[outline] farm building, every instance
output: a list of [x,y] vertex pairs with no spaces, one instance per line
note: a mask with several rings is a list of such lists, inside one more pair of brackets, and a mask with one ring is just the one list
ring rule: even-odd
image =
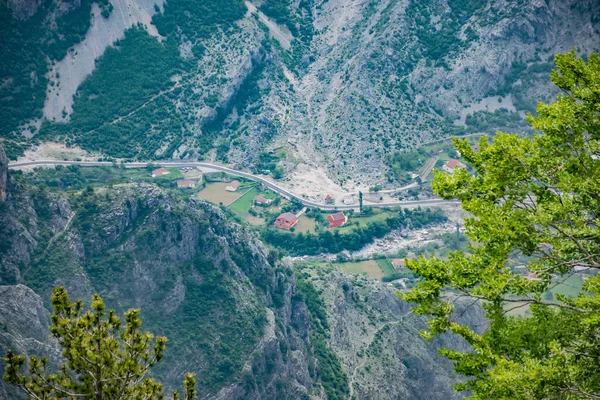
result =
[[347,221],[347,217],[342,213],[344,212],[339,212],[335,214],[333,214],[328,216],[328,220],[330,224],[329,228],[340,227],[344,225]]
[[465,164],[457,160],[453,159],[451,159],[443,166],[443,170],[451,174],[452,174],[457,170],[462,168],[466,168]]
[[152,173],[152,176],[153,178],[162,176],[167,175],[170,173],[166,168],[161,168],[156,170],[155,169]]
[[232,192],[236,192],[240,185],[240,182],[236,180],[231,181],[226,187],[226,190]]
[[272,203],[273,201],[273,199],[269,199],[265,198],[263,194],[260,194],[253,199],[254,204],[259,205],[268,205]]
[[195,185],[195,181],[187,179],[183,179],[185,180],[179,180],[176,182],[179,189],[180,188],[193,188]]
[[274,223],[275,226],[279,228],[285,229],[289,229],[293,227],[297,222],[297,218],[293,213],[287,212],[282,214],[278,217]]

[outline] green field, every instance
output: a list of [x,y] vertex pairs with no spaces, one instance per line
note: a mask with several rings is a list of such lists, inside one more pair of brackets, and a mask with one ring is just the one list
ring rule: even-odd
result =
[[248,223],[254,226],[264,226],[266,222],[266,220],[265,219],[261,217],[257,217],[250,215],[249,214],[246,220]]
[[[176,168],[167,168],[167,169],[170,173],[167,175],[162,176],[151,179],[158,180],[166,180],[170,181],[175,180],[182,179],[185,177],[184,176],[180,169]],[[148,176],[151,177],[151,172],[147,172]]]
[[566,279],[550,290],[554,295],[559,294],[565,295],[572,298],[577,296],[582,290],[583,283],[583,279],[581,275],[575,274]]
[[269,190],[267,190],[262,192],[265,198],[270,199],[274,199],[278,197],[276,193]]
[[346,225],[336,229],[338,229],[340,233],[347,233],[357,228],[357,226],[353,224],[358,221],[358,227],[363,227],[367,225],[367,223],[377,221],[382,221],[391,216],[391,213],[387,211],[382,211],[373,215],[367,216],[360,216],[356,214],[348,218]]
[[237,214],[243,219],[246,219],[248,215],[248,210],[252,207],[253,199],[260,193],[256,187],[252,187],[249,191],[247,187],[246,190],[242,189],[242,195],[232,203],[228,207]]
[[382,271],[385,276],[390,275],[394,273],[395,271],[394,267],[392,265],[390,260],[388,259],[378,259],[376,261],[378,265]]
[[[549,292],[551,292],[555,300],[556,294],[564,295],[572,298],[577,296],[582,290],[583,280],[583,276],[579,274],[575,274],[565,279],[564,277],[553,282],[558,285],[550,288]],[[508,303],[506,309],[513,309],[506,314],[513,316],[524,316],[529,314],[529,307],[523,303]],[[546,298],[545,301],[553,301],[553,300]],[[543,297],[547,295],[546,293]]]
[[225,189],[228,184],[227,182],[217,182],[213,183],[207,183],[205,188],[199,192],[197,198],[209,201],[217,205],[221,204],[226,205],[237,199],[241,196],[241,192],[229,192]]
[[[277,194],[271,191],[267,191],[261,192],[258,188],[256,184],[246,186],[237,190],[242,195],[237,199],[228,205],[228,207],[245,221],[249,222],[253,225],[260,225],[264,224],[264,218],[254,217],[249,214],[249,210],[253,207],[253,201],[256,196],[262,193],[266,199],[273,199],[277,198]],[[265,207],[256,207],[255,210],[260,213]]]
[[441,161],[448,162],[446,161],[450,160],[450,156],[449,156],[448,152],[440,152],[438,155],[438,160]]
[[382,270],[378,264],[375,260],[367,260],[365,261],[355,262],[335,263],[336,268],[346,273],[357,274],[362,274],[377,279],[382,279],[384,275]]

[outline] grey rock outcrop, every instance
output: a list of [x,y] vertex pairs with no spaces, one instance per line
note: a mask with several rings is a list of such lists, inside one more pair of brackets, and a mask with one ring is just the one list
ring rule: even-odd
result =
[[[55,365],[61,357],[56,340],[49,335],[48,327],[50,314],[44,306],[41,298],[34,291],[21,284],[13,286],[0,286],[0,354],[4,355],[8,350],[12,350],[19,354],[42,354],[47,356],[51,364]],[[18,392],[16,388],[6,386],[0,382],[0,400],[4,400],[20,398],[22,394]]]
[[2,146],[0,146],[0,202],[4,202],[7,198],[8,184],[8,159],[6,155]]
[[[292,278],[267,260],[267,250],[252,233],[227,221],[221,211],[204,202],[183,202],[153,185],[126,185],[94,192],[84,191],[80,197],[67,198],[20,182],[0,212],[0,220],[8,240],[0,250],[0,277],[7,286],[0,287],[0,309],[4,334],[1,351],[10,348],[28,354],[56,353],[59,349],[45,347],[49,314],[46,309],[52,287],[65,286],[71,297],[89,300],[92,293],[99,292],[110,306],[120,312],[132,307],[143,309],[144,328],[159,334],[167,334],[170,340],[164,365],[160,364],[155,372],[169,388],[178,387],[184,372],[195,371],[201,377],[200,394],[225,399],[300,398],[320,384],[309,372],[310,354],[305,337],[294,329],[294,318],[302,314],[302,304],[292,301],[294,283]],[[0,393],[10,391],[0,381]],[[29,284],[35,292],[21,283]]]
[[[463,350],[468,348],[468,344],[456,336],[444,335],[431,342],[425,341],[418,332],[426,327],[425,319],[411,312],[410,306],[398,297],[395,289],[375,280],[342,274],[332,270],[313,280],[313,284],[322,291],[331,327],[330,345],[338,357],[349,378],[350,397],[358,399],[440,399],[462,399],[463,395],[447,389],[461,379],[452,370],[452,364],[437,353],[437,349],[442,346]],[[467,313],[463,313],[461,322],[473,326],[485,326],[485,320],[482,308],[472,304]]]
[[38,9],[44,2],[49,0],[7,0],[7,4],[9,8],[12,12],[14,18],[21,20],[25,20],[31,17],[36,13]]

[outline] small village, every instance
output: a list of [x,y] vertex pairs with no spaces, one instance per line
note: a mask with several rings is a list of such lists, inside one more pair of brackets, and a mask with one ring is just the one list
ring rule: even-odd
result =
[[[193,168],[173,168],[169,169],[164,167],[153,170],[151,174],[151,178],[166,178],[172,175],[178,177],[180,171],[183,175],[185,179],[176,179],[175,183],[178,189],[193,189],[203,184],[203,175],[200,171]],[[226,177],[221,176],[216,180],[220,181],[208,183],[212,186],[219,186],[223,192],[221,197],[224,199],[232,199],[232,201],[226,204],[227,207],[231,206],[243,197],[247,197],[251,191],[254,196],[257,186],[254,182],[242,184],[239,180],[235,179],[227,182]],[[306,212],[307,208],[303,208],[295,213],[287,211],[283,212],[277,216],[271,226],[284,230],[294,231],[302,215]],[[257,194],[253,197],[250,205],[254,209],[260,207],[267,208],[273,204],[276,200],[281,201],[274,193],[267,191],[266,192]],[[344,226],[349,219],[344,213],[340,211],[327,216],[328,226],[331,229],[338,228]],[[210,196],[204,199],[213,202],[220,197],[217,192],[217,196]],[[332,197],[327,194],[326,199],[327,204],[332,204]],[[198,198],[202,198],[202,191],[198,194]],[[224,205],[223,201],[219,201],[218,205]],[[238,189],[241,193],[237,197]],[[259,214],[255,210],[253,214]],[[253,213],[248,210],[249,214]]]
[[[381,221],[393,214],[393,210],[385,209],[372,209],[365,215],[352,211],[323,213],[317,209],[312,210],[280,196],[264,187],[259,183],[238,178],[234,179],[226,173],[203,173],[198,169],[192,167],[176,168],[162,168],[151,171],[151,178],[171,181],[178,190],[182,190],[194,198],[208,201],[223,208],[234,215],[242,223],[256,230],[273,229],[292,235],[314,235],[327,230],[336,233],[348,233],[365,226],[374,221]],[[385,282],[389,285],[405,291],[416,283],[415,277],[405,266],[406,261],[423,255],[427,257],[433,255],[444,257],[446,252],[458,248],[468,251],[466,237],[450,222],[445,226],[439,227],[437,235],[425,230],[411,233],[418,239],[414,240],[405,233],[396,234],[396,241],[400,240],[402,244],[380,253],[376,250],[363,256],[364,251],[354,254],[345,250],[336,255],[325,255],[314,257],[299,257],[295,262],[307,262],[329,268],[333,267],[347,273],[365,275]],[[554,288],[552,293],[569,295],[580,290],[585,278],[585,271],[580,271],[564,283]],[[438,161],[439,168],[450,175],[461,169],[468,169],[467,164],[457,159],[449,158],[442,163]],[[514,269],[517,274],[530,281],[538,281],[539,277],[518,264]],[[329,193],[322,197],[326,205],[334,205],[337,200]],[[356,198],[350,201],[346,198],[340,202],[345,205],[356,204]],[[513,314],[526,313],[527,309],[514,311]],[[456,240],[450,238],[456,236]]]

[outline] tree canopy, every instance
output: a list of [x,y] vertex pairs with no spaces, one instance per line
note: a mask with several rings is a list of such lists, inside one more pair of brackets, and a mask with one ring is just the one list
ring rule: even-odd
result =
[[[451,254],[448,260],[433,258],[408,261],[406,266],[424,278],[413,291],[400,296],[417,304],[414,311],[431,317],[426,337],[450,331],[463,337],[472,346],[469,351],[441,350],[442,354],[455,362],[455,371],[469,377],[455,389],[468,391],[473,399],[599,399],[600,394],[600,276],[597,272],[600,267],[600,61],[598,54],[591,54],[587,62],[577,56],[574,50],[554,57],[557,69],[551,73],[551,81],[561,89],[561,94],[553,103],[537,105],[537,116],[528,115],[528,120],[538,133],[529,138],[513,134],[497,133],[492,142],[484,137],[480,139],[478,153],[470,147],[467,140],[454,139],[454,144],[474,170],[473,175],[462,169],[451,176],[437,170],[433,184],[434,191],[445,199],[457,198],[471,216],[465,220],[466,233],[471,242],[468,253],[458,251]],[[462,296],[480,301],[489,323],[482,334],[456,321],[455,301]],[[563,295],[548,296],[548,290],[576,274],[583,275],[583,289],[574,298]],[[511,310],[528,308],[527,314],[514,316]]]
[[[163,384],[148,376],[150,369],[162,359],[167,341],[167,337],[155,337],[149,333],[141,333],[140,309],[131,309],[124,314],[122,322],[113,310],[106,312],[104,302],[98,294],[94,295],[90,310],[83,313],[83,303],[79,300],[71,303],[66,290],[62,287],[54,289],[51,299],[53,308],[50,331],[63,349],[62,355],[64,360],[55,371],[51,371],[47,357],[30,356],[28,364],[28,373],[21,372],[27,360],[25,356],[9,351],[4,359],[6,364],[4,378],[8,383],[18,386],[32,399],[93,399],[97,400],[136,399],[164,399]],[[184,380],[183,399],[188,400],[196,398],[196,382],[193,374],[186,374]],[[171,395],[174,400],[180,398],[177,391]]]

